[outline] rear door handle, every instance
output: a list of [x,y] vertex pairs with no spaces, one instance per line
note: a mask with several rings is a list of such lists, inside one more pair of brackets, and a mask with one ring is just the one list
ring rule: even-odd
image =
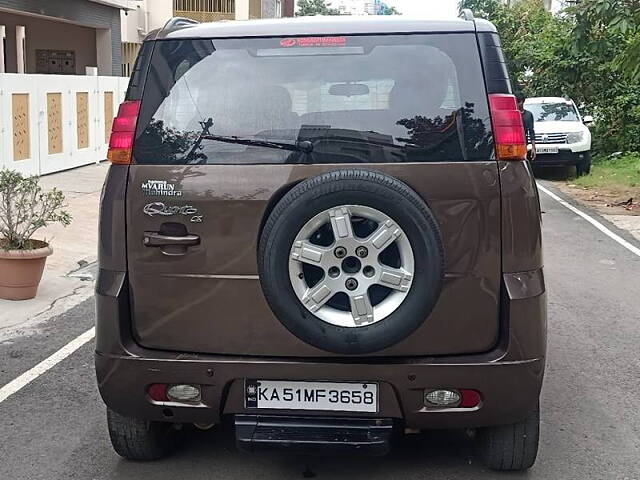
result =
[[145,246],[150,247],[180,246],[186,247],[195,246],[200,244],[200,237],[197,235],[189,234],[182,236],[164,235],[158,232],[145,232],[143,242]]

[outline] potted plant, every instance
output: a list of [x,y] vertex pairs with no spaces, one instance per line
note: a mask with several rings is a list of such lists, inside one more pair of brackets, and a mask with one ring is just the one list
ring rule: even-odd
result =
[[64,196],[62,192],[55,188],[51,191],[43,192],[40,186],[38,177],[26,177],[15,171],[4,169],[0,171],[0,298],[12,300],[23,300],[35,297],[42,275],[47,257],[53,252],[47,241],[31,239],[37,230],[51,223],[60,223],[67,227],[71,220],[70,214],[63,210]]

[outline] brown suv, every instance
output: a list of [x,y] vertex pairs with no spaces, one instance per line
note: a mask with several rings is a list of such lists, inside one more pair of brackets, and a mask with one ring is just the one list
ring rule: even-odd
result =
[[182,423],[206,427],[228,419],[234,423],[239,448],[278,447],[378,454],[387,453],[396,432],[449,428],[476,428],[488,465],[496,470],[526,469],[535,462],[539,432],[538,400],[545,365],[546,301],[542,265],[539,203],[526,154],[523,131],[495,27],[468,14],[462,20],[421,21],[402,18],[320,18],[199,24],[177,18],[145,39],[124,101],[114,122],[109,154],[112,164],[104,188],[100,217],[100,270],[97,286],[96,368],[100,392],[108,408],[108,425],[114,449],[126,459],[151,460],[171,452]]

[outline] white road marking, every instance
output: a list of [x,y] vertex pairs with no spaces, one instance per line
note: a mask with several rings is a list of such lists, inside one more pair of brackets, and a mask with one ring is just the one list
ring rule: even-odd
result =
[[0,403],[19,391],[38,377],[46,372],[94,338],[95,334],[95,327],[93,327],[77,337],[47,358],[32,368],[10,382],[0,388]]
[[543,186],[539,183],[536,183],[539,189],[560,204],[586,220],[603,233],[633,253],[640,257],[640,249],[618,235],[616,234],[604,225],[564,200]]

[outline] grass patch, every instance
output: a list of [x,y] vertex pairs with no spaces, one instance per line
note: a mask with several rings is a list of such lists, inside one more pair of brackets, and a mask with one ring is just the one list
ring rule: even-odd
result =
[[572,181],[575,185],[589,189],[601,189],[615,191],[626,190],[640,188],[640,153],[629,153],[615,158],[603,157],[594,157],[590,175],[583,176]]

